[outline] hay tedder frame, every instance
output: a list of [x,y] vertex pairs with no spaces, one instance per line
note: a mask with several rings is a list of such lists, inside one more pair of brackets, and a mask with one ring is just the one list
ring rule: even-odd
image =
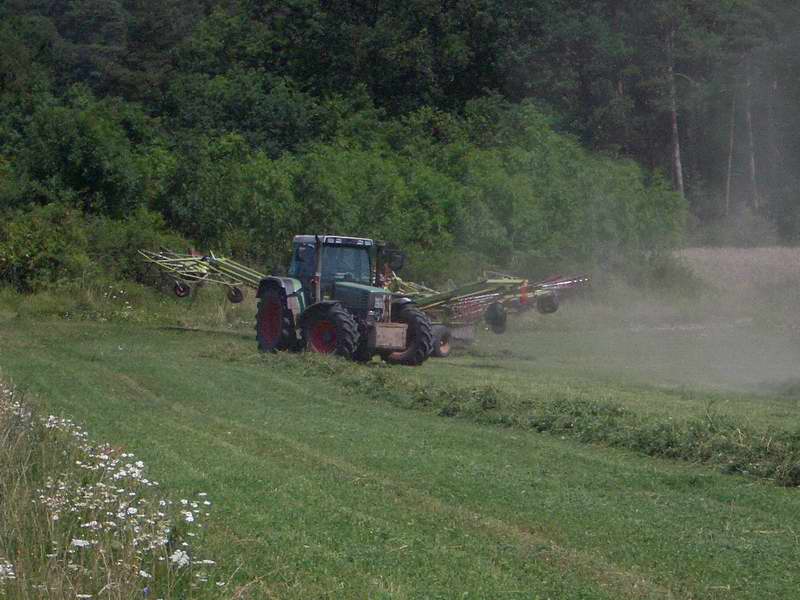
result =
[[227,297],[233,303],[240,303],[244,299],[243,286],[256,289],[265,275],[231,259],[214,255],[184,254],[177,253],[165,248],[156,252],[139,249],[139,253],[148,262],[154,265],[163,273],[174,280],[174,294],[182,298],[190,295],[192,285],[205,284],[217,284],[227,288]]
[[523,279],[501,274],[491,274],[488,278],[461,286],[445,292],[440,292],[418,284],[404,281],[395,275],[390,279],[389,288],[414,299],[417,304],[433,321],[448,326],[454,338],[469,341],[474,337],[475,325],[484,320],[492,331],[502,334],[505,330],[507,314],[518,314],[534,308],[544,315],[557,312],[561,295],[588,285],[590,280],[589,275],[557,276],[533,283]]

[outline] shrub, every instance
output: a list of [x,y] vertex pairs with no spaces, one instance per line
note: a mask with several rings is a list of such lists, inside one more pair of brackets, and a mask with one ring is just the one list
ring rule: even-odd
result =
[[61,280],[84,278],[91,270],[91,263],[88,252],[89,247],[86,232],[87,221],[81,213],[60,203],[53,204],[9,213],[0,226],[0,281],[5,281],[21,291],[30,291]]
[[97,270],[101,272],[103,279],[128,279],[138,281],[144,281],[149,269],[147,264],[138,253],[137,249],[149,249],[156,250],[162,247],[166,247],[179,251],[187,247],[188,243],[185,239],[167,229],[162,216],[143,208],[138,208],[124,220],[99,217],[92,219],[88,228],[89,253]]

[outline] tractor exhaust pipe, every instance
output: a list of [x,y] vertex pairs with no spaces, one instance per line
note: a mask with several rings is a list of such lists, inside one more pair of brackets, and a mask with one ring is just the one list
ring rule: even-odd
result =
[[317,234],[315,237],[315,264],[314,287],[315,302],[322,302],[321,291],[321,280],[322,258],[322,241]]

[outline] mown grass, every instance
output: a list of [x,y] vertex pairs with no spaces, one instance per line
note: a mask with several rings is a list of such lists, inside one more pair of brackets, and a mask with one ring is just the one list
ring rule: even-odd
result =
[[[0,322],[0,364],[20,383],[106,437],[129,446],[181,494],[204,489],[218,501],[215,521],[208,532],[209,553],[236,575],[233,592],[254,597],[306,598],[310,597],[731,598],[791,598],[800,584],[800,575],[793,567],[800,557],[795,521],[800,505],[796,490],[718,472],[719,467],[656,459],[634,452],[580,442],[580,432],[558,419],[628,426],[631,421],[659,422],[661,412],[637,412],[630,407],[684,398],[686,409],[678,417],[692,420],[691,401],[698,403],[701,417],[708,409],[705,393],[696,389],[672,391],[636,382],[626,391],[640,400],[606,406],[625,385],[609,374],[591,386],[586,371],[570,383],[570,363],[537,369],[528,364],[510,389],[492,380],[506,357],[469,354],[411,369],[356,365],[288,355],[262,356],[255,353],[251,333],[161,330],[132,324],[16,319]],[[550,435],[538,435],[524,417],[549,408],[555,412]],[[500,428],[496,416],[505,412],[519,420]],[[755,409],[759,397],[743,395],[739,405]],[[537,406],[515,405],[531,392]],[[509,349],[518,353],[520,339],[511,336]],[[545,379],[538,399],[534,392],[540,375]],[[562,403],[551,392],[560,388]],[[479,350],[491,355],[492,345]]]
[[[332,382],[368,392],[377,392],[387,400],[401,407],[425,411],[442,417],[465,418],[481,423],[573,437],[583,442],[598,443],[634,450],[651,456],[717,465],[725,472],[737,473],[770,479],[781,485],[800,486],[800,426],[758,429],[729,414],[720,413],[714,408],[713,399],[707,403],[702,417],[673,417],[661,418],[640,414],[613,400],[613,395],[607,392],[600,397],[567,389],[535,389],[514,393],[477,381],[471,385],[447,384],[411,381],[401,372],[374,364],[368,370],[344,361],[331,361],[311,355],[286,357],[285,368],[303,378],[309,369],[331,377]],[[662,399],[669,395],[661,392]]]

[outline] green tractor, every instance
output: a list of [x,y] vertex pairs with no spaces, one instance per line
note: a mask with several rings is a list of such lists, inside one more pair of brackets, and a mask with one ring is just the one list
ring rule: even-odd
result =
[[402,267],[404,255],[370,239],[323,235],[300,235],[294,237],[292,258],[287,277],[269,276],[261,280],[257,294],[256,336],[260,350],[266,352],[281,350],[299,351],[304,350],[326,354],[333,354],[363,362],[369,361],[376,353],[389,363],[408,365],[421,365],[433,351],[432,327],[429,319],[407,296],[394,294],[383,286],[382,274],[387,267],[395,271]]

